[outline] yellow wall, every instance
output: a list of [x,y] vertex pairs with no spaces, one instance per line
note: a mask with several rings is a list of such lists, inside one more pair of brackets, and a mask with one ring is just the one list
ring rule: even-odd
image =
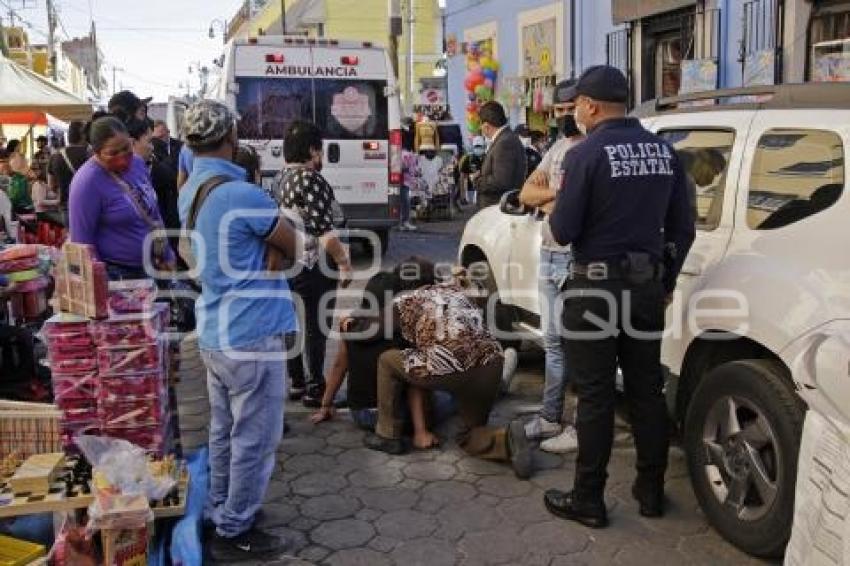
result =
[[[386,45],[388,41],[389,26],[388,0],[326,0],[326,15],[324,29],[325,37],[342,40],[370,41],[378,45]],[[428,57],[428,61],[420,61],[416,58],[414,79],[433,76],[434,64],[439,60],[441,53],[441,19],[437,0],[402,0],[402,15],[406,20],[406,1],[414,1],[414,58]],[[245,37],[257,34],[259,30],[279,29],[280,3],[272,0],[255,18],[240,29],[236,36]],[[402,26],[405,33],[399,40],[400,62],[399,83],[402,87],[402,92],[407,82],[407,69],[406,56],[408,43],[407,34],[408,27],[406,23]],[[287,7],[292,6],[296,0],[286,0]]]

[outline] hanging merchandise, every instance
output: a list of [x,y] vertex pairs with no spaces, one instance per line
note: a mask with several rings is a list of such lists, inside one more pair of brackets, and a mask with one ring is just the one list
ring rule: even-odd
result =
[[554,84],[547,78],[542,94],[542,104],[544,108],[551,108],[554,103]]
[[534,92],[534,96],[533,111],[537,113],[542,113],[544,109],[543,88],[542,83],[538,81],[536,84]]
[[467,93],[466,120],[467,129],[472,136],[480,133],[481,123],[478,113],[482,104],[494,100],[498,76],[499,64],[493,57],[491,39],[479,42],[471,43],[466,48],[467,60],[467,75],[464,82],[464,86]]

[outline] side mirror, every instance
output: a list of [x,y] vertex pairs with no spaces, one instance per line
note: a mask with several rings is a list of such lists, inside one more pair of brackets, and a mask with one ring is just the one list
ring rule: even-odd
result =
[[513,190],[502,195],[499,206],[502,213],[513,216],[523,216],[528,214],[529,210],[519,202],[519,190]]

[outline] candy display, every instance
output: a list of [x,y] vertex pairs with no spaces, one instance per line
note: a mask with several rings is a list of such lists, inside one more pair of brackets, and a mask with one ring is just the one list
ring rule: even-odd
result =
[[107,319],[94,323],[92,327],[92,333],[96,342],[100,345],[105,346],[146,343],[156,340],[161,333],[167,330],[168,320],[168,308],[164,305],[154,305],[146,312],[117,315],[112,315]]
[[80,374],[68,374],[54,373],[52,379],[54,395],[54,399],[58,401],[65,400],[93,400],[97,398],[98,384],[98,379],[96,371]]
[[99,391],[99,397],[126,396],[134,397],[155,395],[156,396],[162,396],[165,392],[163,375],[161,371],[155,371],[151,372],[126,374],[115,376],[110,376],[106,375],[98,377]]
[[104,428],[127,427],[135,427],[161,424],[167,408],[163,403],[162,397],[156,396],[124,397],[105,395],[98,399],[98,416]]
[[166,350],[164,341],[158,340],[154,342],[137,344],[99,347],[97,351],[97,364],[101,375],[113,375],[127,373],[134,373],[159,370],[163,369],[166,356]]
[[110,313],[115,314],[138,313],[150,310],[156,298],[157,290],[155,282],[151,279],[131,280],[109,282],[108,291],[108,302]]

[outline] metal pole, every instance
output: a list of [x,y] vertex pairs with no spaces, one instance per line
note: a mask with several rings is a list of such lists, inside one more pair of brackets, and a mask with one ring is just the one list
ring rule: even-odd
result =
[[55,31],[57,26],[57,22],[53,0],[47,0],[46,5],[47,9],[48,27],[48,59],[51,65],[52,73],[52,78],[55,82],[58,77],[57,62],[55,40]]
[[408,90],[407,103],[412,114],[414,102],[413,100],[414,92],[414,75],[415,71],[414,56],[414,0],[408,0],[407,9],[408,7],[408,69],[407,92]]
[[287,27],[286,22],[286,0],[281,0],[281,19],[282,35],[286,35],[286,31]]

